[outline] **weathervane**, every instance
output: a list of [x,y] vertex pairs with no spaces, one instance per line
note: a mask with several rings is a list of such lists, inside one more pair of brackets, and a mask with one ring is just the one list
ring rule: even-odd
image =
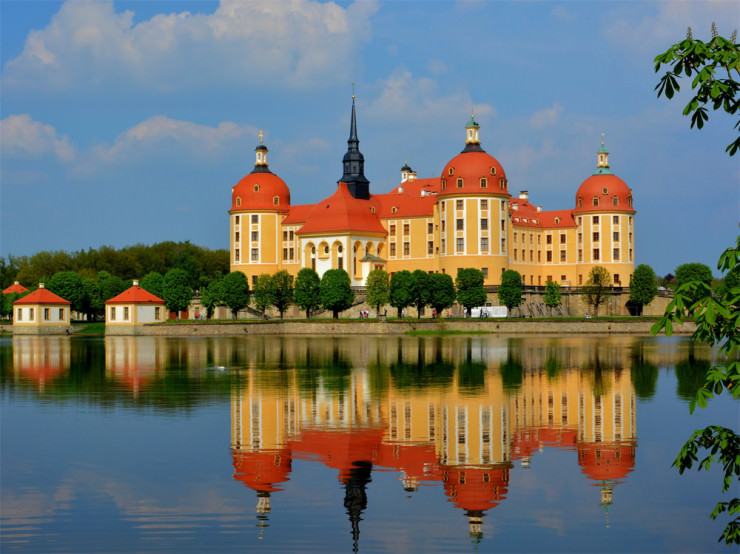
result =
[[603,148],[604,145],[604,141],[605,133],[602,132],[601,135],[602,139],[601,144]]
[[352,82],[352,98],[354,101],[355,97],[355,82]]
[[263,144],[263,132],[260,128],[260,131],[258,135],[260,142],[260,144]]

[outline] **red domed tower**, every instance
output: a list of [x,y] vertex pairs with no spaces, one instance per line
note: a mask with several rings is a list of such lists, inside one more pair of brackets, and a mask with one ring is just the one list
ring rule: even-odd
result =
[[252,285],[258,275],[264,273],[273,274],[280,269],[280,241],[281,223],[290,208],[290,190],[282,179],[270,171],[267,160],[268,149],[262,142],[262,132],[260,132],[260,144],[255,148],[256,158],[255,168],[232,188],[232,204],[230,212],[230,236],[231,271],[243,271]]
[[628,286],[634,269],[634,211],[632,191],[623,180],[612,173],[609,163],[609,151],[605,148],[602,135],[602,144],[597,154],[597,170],[581,184],[576,193],[576,204],[573,212],[578,228],[578,286],[587,282],[589,271],[596,265],[605,267],[612,276],[613,286]]
[[440,269],[454,277],[458,268],[477,267],[483,270],[486,284],[499,284],[502,271],[508,266],[508,254],[506,240],[508,229],[508,182],[502,165],[492,156],[482,149],[479,138],[479,126],[472,115],[466,126],[466,143],[462,152],[449,161],[443,169],[438,197],[440,243],[439,258]]

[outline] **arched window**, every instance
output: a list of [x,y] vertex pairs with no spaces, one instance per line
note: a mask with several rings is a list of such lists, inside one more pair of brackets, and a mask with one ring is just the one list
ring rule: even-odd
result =
[[254,192],[259,192],[259,187],[260,189],[259,185],[255,184],[253,188]]
[[393,206],[392,209],[392,213],[395,213],[393,214],[397,213],[397,207]]
[[497,175],[496,174],[496,168],[493,166],[491,166],[490,169],[490,174],[493,176]]
[[504,190],[503,189],[505,188],[504,183],[504,179],[502,178],[500,178],[499,182],[500,186],[500,189]]
[[603,187],[602,192],[604,195],[608,194],[608,190],[607,187]]
[[583,199],[582,197],[578,197],[578,207],[582,207],[583,205]]
[[559,217],[555,217],[554,222],[557,226],[560,222],[560,218]]
[[630,195],[628,198],[628,206],[631,207],[632,207],[632,198]]
[[443,177],[441,185],[442,190],[446,190],[446,186],[447,182]]
[[450,167],[448,170],[448,173],[451,177],[454,173],[454,167]]
[[237,207],[241,206],[241,197],[237,197],[236,200],[236,205]]

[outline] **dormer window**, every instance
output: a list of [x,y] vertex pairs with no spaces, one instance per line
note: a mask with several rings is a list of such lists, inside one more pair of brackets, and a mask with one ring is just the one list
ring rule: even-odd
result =
[[599,201],[598,197],[593,197],[593,198],[592,202],[594,207],[598,207],[599,205]]
[[499,182],[500,186],[500,189],[504,190],[503,189],[505,188],[504,183],[504,179],[502,178],[500,178]]
[[632,198],[630,195],[628,198],[628,206],[631,207],[632,207]]
[[441,182],[441,186],[442,190],[446,190],[446,186],[447,182],[445,178],[443,178]]
[[448,170],[448,175],[452,176],[454,173],[454,167],[450,167]]
[[278,196],[274,196],[273,199],[273,204],[274,206],[278,206],[279,204],[279,198]]
[[578,197],[578,207],[582,207],[583,205],[583,199],[582,197]]
[[483,177],[480,180],[480,187],[483,188],[487,188],[487,178]]
[[492,166],[490,168],[490,174],[493,176],[497,175],[496,174],[496,168]]
[[608,191],[607,187],[603,187],[602,192],[605,195],[609,194],[608,193]]
[[371,206],[370,210],[372,214],[375,214],[376,213],[375,208],[376,207]]
[[392,212],[393,214],[397,213],[397,207],[393,206],[392,208]]
[[254,185],[253,189],[254,191],[255,192],[259,192],[259,185]]
[[554,221],[555,225],[558,225],[560,223],[560,219],[559,217],[555,217]]
[[241,197],[238,196],[236,199],[236,205],[237,207],[241,206]]
[[619,203],[617,195],[612,198],[612,205],[614,206],[618,206]]
[[458,189],[463,188],[463,180],[462,178],[458,178],[457,181],[457,187]]

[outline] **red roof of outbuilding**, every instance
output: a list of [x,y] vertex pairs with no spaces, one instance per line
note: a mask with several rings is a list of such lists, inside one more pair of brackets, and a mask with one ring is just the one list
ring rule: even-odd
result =
[[48,304],[58,304],[71,305],[71,302],[42,287],[17,300],[13,303],[14,305],[21,304],[31,304],[35,305]]
[[354,198],[350,193],[346,183],[339,182],[336,192],[328,198],[316,204],[307,215],[306,222],[298,231],[299,234],[318,234],[348,232],[372,233],[386,236],[386,232],[381,224],[377,215],[372,213],[373,201]]
[[3,294],[20,293],[18,294],[23,293],[28,291],[28,289],[17,282],[16,282],[12,285],[11,285],[2,291]]
[[105,302],[105,304],[151,304],[156,303],[163,304],[165,301],[142,288],[140,285],[135,285],[116,296],[113,297]]

